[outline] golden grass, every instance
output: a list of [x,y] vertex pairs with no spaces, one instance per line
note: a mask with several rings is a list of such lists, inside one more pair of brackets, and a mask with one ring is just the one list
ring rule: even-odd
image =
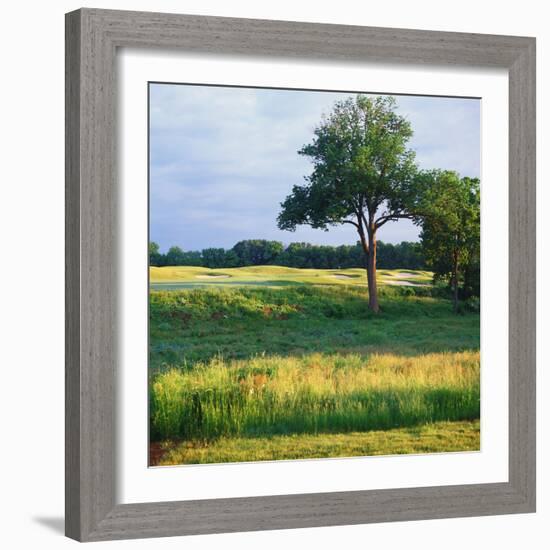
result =
[[374,354],[366,358],[357,354],[311,354],[300,357],[260,356],[243,361],[224,361],[218,358],[206,363],[196,363],[191,370],[171,369],[155,376],[151,385],[151,434],[156,441],[172,438],[212,440],[220,437],[300,433],[345,432],[393,428],[445,420],[473,420],[479,417],[479,352],[470,351],[455,353],[435,353],[412,357],[389,354]]

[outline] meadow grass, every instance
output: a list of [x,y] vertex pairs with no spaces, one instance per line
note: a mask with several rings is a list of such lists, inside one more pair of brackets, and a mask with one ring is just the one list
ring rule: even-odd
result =
[[212,442],[198,441],[188,441],[182,442],[166,441],[159,445],[151,465],[162,466],[185,464],[202,464],[232,462],[303,459],[430,453],[476,451],[480,450],[480,424],[478,420],[470,422],[440,422],[410,427],[379,431],[341,433],[335,434],[299,434],[251,438],[239,437],[224,437]]
[[192,439],[213,440],[220,437],[307,433],[314,434],[388,429],[438,421],[469,420],[479,418],[479,352],[430,354],[413,357],[373,354],[367,359],[359,355],[324,355],[319,353],[298,357],[261,356],[244,361],[226,361],[215,359],[206,364],[198,363],[191,370],[172,369],[157,376],[152,384],[150,400],[151,432],[153,440],[172,439]]
[[[296,356],[320,351],[324,353],[355,352],[363,354],[385,352],[405,355],[436,352],[474,350],[479,349],[479,314],[454,315],[449,300],[420,295],[407,295],[412,289],[406,287],[384,288],[380,291],[381,311],[377,316],[368,311],[365,288],[349,286],[321,286],[305,285],[274,289],[263,287],[212,288],[177,291],[150,291],[150,368],[152,373],[173,366],[180,367],[206,361],[220,355],[227,359],[243,359],[263,353]],[[425,288],[413,291],[425,293]]]
[[[464,450],[470,450],[476,437],[471,422],[479,418],[479,313],[453,314],[451,303],[438,288],[428,285],[413,287],[381,286],[379,315],[368,311],[366,287],[358,284],[305,284],[262,285],[277,267],[272,265],[268,273],[259,269],[258,284],[228,286],[216,283],[180,290],[150,290],[150,440],[174,449],[187,449],[186,460],[220,462],[238,460],[324,456],[353,456],[357,454],[385,454],[391,446],[379,435],[366,446],[354,434],[410,428],[446,421],[457,426],[468,420],[471,432],[464,440]],[[449,424],[438,438],[432,438],[432,450],[460,450],[461,439],[455,439]],[[403,444],[403,449],[422,449],[419,442]],[[305,438],[294,453],[290,443],[296,439]],[[247,453],[236,453],[240,441]],[[334,443],[334,454],[327,450]]]

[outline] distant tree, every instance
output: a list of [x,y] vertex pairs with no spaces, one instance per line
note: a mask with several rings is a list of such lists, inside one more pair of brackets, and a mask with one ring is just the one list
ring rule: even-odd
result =
[[434,272],[436,278],[447,280],[452,288],[454,308],[458,312],[459,304],[459,286],[461,281],[470,287],[470,292],[479,292],[479,266],[480,240],[480,191],[479,180],[466,177],[460,178],[456,172],[448,171],[434,171],[425,175],[431,180],[424,198],[421,240],[428,265]]
[[315,245],[308,243],[291,243],[279,257],[279,262],[283,265],[287,265],[291,267],[325,269],[332,269],[341,267],[341,251],[336,247],[324,245]]
[[289,267],[304,268],[311,267],[309,255],[308,251],[313,245],[309,243],[301,242],[296,242],[289,244],[279,258],[279,263]]
[[278,256],[282,253],[284,248],[282,243],[277,241],[272,241],[257,239],[252,240],[244,240],[237,243],[232,249],[239,260],[239,264],[244,266],[249,265],[262,265],[273,264]]
[[235,252],[231,249],[229,250],[225,250],[224,265],[223,267],[233,268],[234,267],[238,267],[240,266],[240,262],[239,258]]
[[203,265],[202,255],[200,251],[184,251],[182,256],[178,257],[181,263],[178,265],[187,266],[195,266],[199,267]]
[[380,268],[391,269],[404,268],[417,270],[425,268],[425,260],[423,254],[421,243],[411,242],[402,242],[397,244],[385,243],[379,240],[377,249],[378,255],[378,264]]
[[156,242],[149,242],[149,266],[162,266],[162,254],[160,253],[159,246]]
[[[185,251],[177,246],[171,247],[167,254],[160,254],[158,245],[153,242],[149,245],[150,266],[202,266],[214,268],[229,268],[247,265],[275,264],[291,267],[325,269],[362,268],[366,266],[364,252],[361,244],[333,246],[327,245],[316,245],[305,242],[294,242],[284,248],[282,244],[275,241],[251,240],[238,242],[233,249],[209,248],[199,251]],[[398,268],[421,269],[425,267],[421,243],[405,242],[394,245],[379,241],[377,245],[378,265],[383,268],[390,269]],[[470,275],[464,274],[469,282],[464,286],[470,288],[470,294],[475,293],[475,272],[476,266],[473,264],[468,267]],[[235,252],[235,248],[241,253],[241,257]]]
[[421,242],[401,242],[395,246],[399,263],[396,267],[402,267],[416,270],[425,268],[425,260]]
[[227,267],[226,260],[226,252],[224,248],[208,248],[202,250],[202,262],[205,267],[214,268],[218,268]]
[[361,247],[356,244],[352,246],[348,245],[342,245],[335,248],[335,262],[337,268],[342,268],[365,267],[364,256]]
[[370,98],[362,94],[336,103],[331,114],[323,119],[314,132],[314,141],[300,149],[299,154],[312,158],[313,172],[306,178],[306,184],[294,186],[291,193],[284,201],[278,219],[278,228],[294,231],[299,224],[327,230],[330,225],[351,224],[358,233],[366,264],[370,309],[376,313],[379,309],[376,278],[378,230],[387,223],[402,218],[412,218],[412,213],[409,208],[414,192],[415,178],[417,171],[414,152],[406,147],[413,133],[410,123],[396,112],[396,101],[390,97]]
[[178,246],[171,246],[165,256],[165,261],[166,265],[171,266],[175,266],[184,265],[185,254],[183,250]]

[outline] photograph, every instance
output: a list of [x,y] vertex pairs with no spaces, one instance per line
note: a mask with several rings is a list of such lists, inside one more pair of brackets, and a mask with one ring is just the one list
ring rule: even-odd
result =
[[368,91],[335,91],[148,82],[148,138],[149,220],[148,249],[149,276],[148,393],[149,467],[480,451],[480,157],[481,102],[479,98],[400,95]]

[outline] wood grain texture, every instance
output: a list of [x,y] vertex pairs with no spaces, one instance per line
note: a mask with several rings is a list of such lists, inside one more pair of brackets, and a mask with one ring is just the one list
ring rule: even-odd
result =
[[[535,511],[535,41],[531,38],[242,19],[85,9],[66,15],[66,500],[66,535],[79,540],[100,540],[320,526],[526,512]],[[166,48],[207,53],[286,58],[321,59],[350,63],[365,62],[433,64],[508,68],[510,77],[510,243],[510,330],[509,483],[346,492],[138,504],[115,504],[115,471],[116,289],[116,262],[117,188],[115,158],[115,56],[117,47],[135,47]]]
[[535,509],[536,469],[535,465],[536,447],[536,234],[535,204],[536,196],[536,114],[535,45],[534,40],[528,47],[524,48],[509,70],[509,236],[510,240],[509,253],[509,430],[509,468],[510,482]]
[[114,51],[110,42],[102,40],[102,33],[82,11],[67,15],[67,53],[69,61],[67,116],[68,133],[67,156],[67,301],[67,412],[67,535],[82,539],[84,533],[90,533],[113,508],[114,466],[114,380],[116,353],[115,312],[115,237],[116,209],[114,109]]
[[104,29],[106,35],[116,43],[125,46],[157,47],[218,54],[244,54],[248,56],[292,57],[326,59],[351,62],[356,61],[403,62],[478,66],[510,67],[517,58],[518,49],[529,44],[532,39],[522,37],[370,27],[217,17],[108,10],[85,10],[86,16]]
[[65,449],[65,521],[67,535],[77,537],[81,531],[80,524],[80,462],[78,449],[80,442],[80,325],[79,317],[80,307],[80,263],[78,259],[80,252],[80,200],[79,151],[80,121],[80,35],[79,14],[75,14],[66,20],[66,95],[65,99],[66,119],[65,137],[66,155],[65,194],[65,240],[66,252],[65,275],[65,400],[65,436],[66,440]]

